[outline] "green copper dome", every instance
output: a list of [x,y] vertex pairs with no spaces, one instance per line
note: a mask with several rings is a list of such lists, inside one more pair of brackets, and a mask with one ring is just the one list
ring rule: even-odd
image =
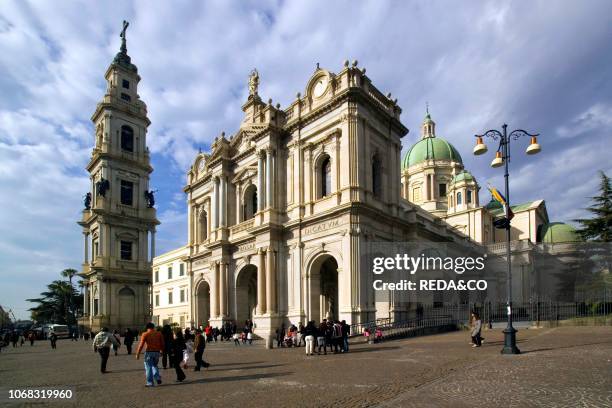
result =
[[473,175],[469,172],[465,170],[463,170],[455,175],[452,181],[453,184],[458,183],[462,181],[468,182],[472,182],[475,181]]
[[582,239],[574,227],[568,224],[563,223],[559,222],[552,222],[554,223],[545,224],[541,226],[540,237],[542,237],[541,242],[546,243],[558,243],[581,242]]
[[454,161],[462,164],[462,159],[458,151],[452,145],[442,138],[431,136],[433,137],[425,137],[412,146],[405,155],[402,162],[402,170],[428,160],[439,160]]

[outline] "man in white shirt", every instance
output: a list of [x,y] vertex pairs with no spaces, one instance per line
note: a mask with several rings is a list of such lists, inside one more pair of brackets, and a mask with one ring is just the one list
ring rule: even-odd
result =
[[109,333],[108,328],[104,327],[95,337],[93,341],[93,346],[94,352],[99,352],[101,359],[101,373],[107,373],[106,366],[110,352],[110,347],[113,345],[118,346],[119,344],[113,335]]

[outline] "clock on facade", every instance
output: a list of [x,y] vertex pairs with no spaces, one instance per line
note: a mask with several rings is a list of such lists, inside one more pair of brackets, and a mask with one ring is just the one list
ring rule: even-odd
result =
[[328,81],[326,77],[321,77],[323,78],[318,79],[314,86],[313,91],[313,95],[318,98],[318,97],[322,96],[326,89],[327,89]]

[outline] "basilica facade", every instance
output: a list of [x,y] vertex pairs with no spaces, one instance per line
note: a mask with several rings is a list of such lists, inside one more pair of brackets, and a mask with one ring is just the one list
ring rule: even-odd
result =
[[[188,285],[191,299],[180,314],[197,325],[209,322],[214,326],[228,319],[253,320],[259,335],[271,334],[282,323],[315,320],[332,317],[355,323],[371,321],[378,317],[405,315],[414,304],[399,295],[391,301],[378,299],[373,287],[369,255],[377,242],[468,242],[484,245],[502,240],[502,234],[493,228],[493,219],[499,215],[499,207],[479,205],[480,187],[473,176],[464,169],[460,154],[448,142],[436,137],[435,124],[428,112],[421,129],[421,139],[401,158],[402,140],[409,132],[400,120],[401,109],[391,95],[383,95],[357,63],[347,63],[336,73],[317,67],[304,89],[287,108],[267,102],[258,94],[259,74],[253,70],[249,80],[249,95],[242,108],[244,115],[237,132],[229,136],[223,133],[216,138],[209,152],[198,154],[188,174],[184,190],[187,195],[189,226],[187,245],[179,250],[188,269],[183,285]],[[536,240],[536,229],[548,221],[543,201],[538,201],[519,210],[513,238]],[[158,322],[170,322],[162,307],[153,309]],[[154,261],[154,273],[167,267],[162,256]],[[154,296],[162,289],[154,285]],[[161,293],[162,300],[172,295]]]

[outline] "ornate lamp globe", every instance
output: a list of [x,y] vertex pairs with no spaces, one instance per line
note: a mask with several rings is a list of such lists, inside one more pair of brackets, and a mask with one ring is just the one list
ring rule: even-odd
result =
[[493,160],[491,164],[491,167],[495,168],[499,167],[503,165],[503,161],[501,152],[497,151],[499,152],[496,152],[496,156]]
[[526,154],[532,155],[535,154],[539,153],[541,151],[541,147],[540,146],[537,142],[537,137],[535,136],[531,136],[531,141],[529,145],[526,150]]
[[487,152],[489,150],[488,149],[485,143],[484,145],[483,138],[480,136],[478,136],[476,145],[473,150],[473,154],[476,155],[481,155]]

